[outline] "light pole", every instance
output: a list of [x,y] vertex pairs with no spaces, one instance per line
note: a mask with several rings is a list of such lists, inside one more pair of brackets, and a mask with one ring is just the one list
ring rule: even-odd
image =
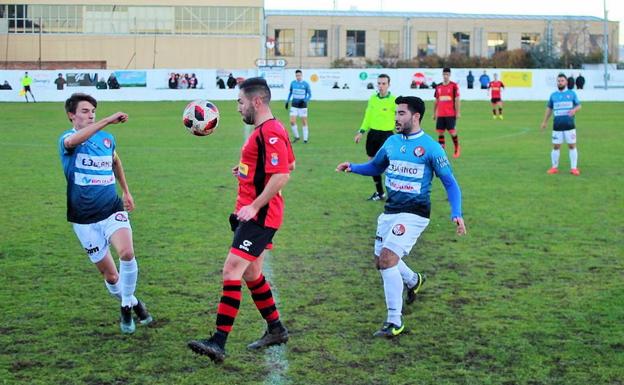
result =
[[603,49],[603,53],[604,75],[604,87],[606,91],[608,87],[608,22],[607,15],[606,0],[603,0],[604,16],[604,28]]

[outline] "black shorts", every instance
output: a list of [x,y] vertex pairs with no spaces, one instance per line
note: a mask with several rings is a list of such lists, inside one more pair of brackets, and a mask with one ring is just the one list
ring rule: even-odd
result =
[[32,92],[30,86],[25,86],[23,87],[24,91],[25,92]]
[[448,130],[453,130],[455,129],[456,121],[456,117],[438,117],[436,121],[436,130],[441,130],[439,131]]
[[277,230],[272,228],[264,227],[253,221],[240,222],[237,218],[235,214],[231,214],[229,220],[234,236],[231,247],[230,252],[252,262],[264,252],[264,249],[272,249],[272,240]]
[[369,157],[374,157],[379,150],[384,144],[388,137],[392,136],[395,133],[392,131],[385,131],[370,129],[367,135],[366,144],[366,152]]
[[491,98],[491,103],[494,104],[495,104],[502,101],[501,98]]

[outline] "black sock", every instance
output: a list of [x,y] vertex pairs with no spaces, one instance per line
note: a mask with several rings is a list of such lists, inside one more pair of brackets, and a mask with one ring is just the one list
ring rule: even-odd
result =
[[218,344],[220,347],[224,348],[228,335],[229,334],[218,330],[212,335],[211,340]]
[[379,195],[381,195],[384,193],[381,176],[373,176],[373,179],[375,183],[376,190]]

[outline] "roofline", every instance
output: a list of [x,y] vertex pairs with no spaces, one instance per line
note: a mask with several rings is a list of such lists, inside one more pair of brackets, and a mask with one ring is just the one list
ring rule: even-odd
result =
[[440,12],[386,12],[382,11],[336,10],[285,10],[265,9],[265,16],[323,16],[346,17],[380,17],[403,18],[438,18],[461,19],[507,19],[530,20],[575,21],[590,21],[601,22],[605,20],[595,16],[544,15],[515,15],[493,14],[467,14]]

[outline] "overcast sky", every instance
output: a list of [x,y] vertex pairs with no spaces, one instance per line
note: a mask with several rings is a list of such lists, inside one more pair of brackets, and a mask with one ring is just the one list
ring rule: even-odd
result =
[[[336,10],[348,10],[354,8],[359,10],[380,11],[439,12],[466,13],[510,14],[517,15],[562,15],[595,16],[602,18],[604,15],[603,0],[468,0],[334,0],[318,0],[307,2],[302,2],[290,0],[265,0],[265,9],[301,9],[332,10],[336,4]],[[609,20],[620,22],[619,29],[620,33],[619,43],[624,45],[624,0],[606,0]]]

